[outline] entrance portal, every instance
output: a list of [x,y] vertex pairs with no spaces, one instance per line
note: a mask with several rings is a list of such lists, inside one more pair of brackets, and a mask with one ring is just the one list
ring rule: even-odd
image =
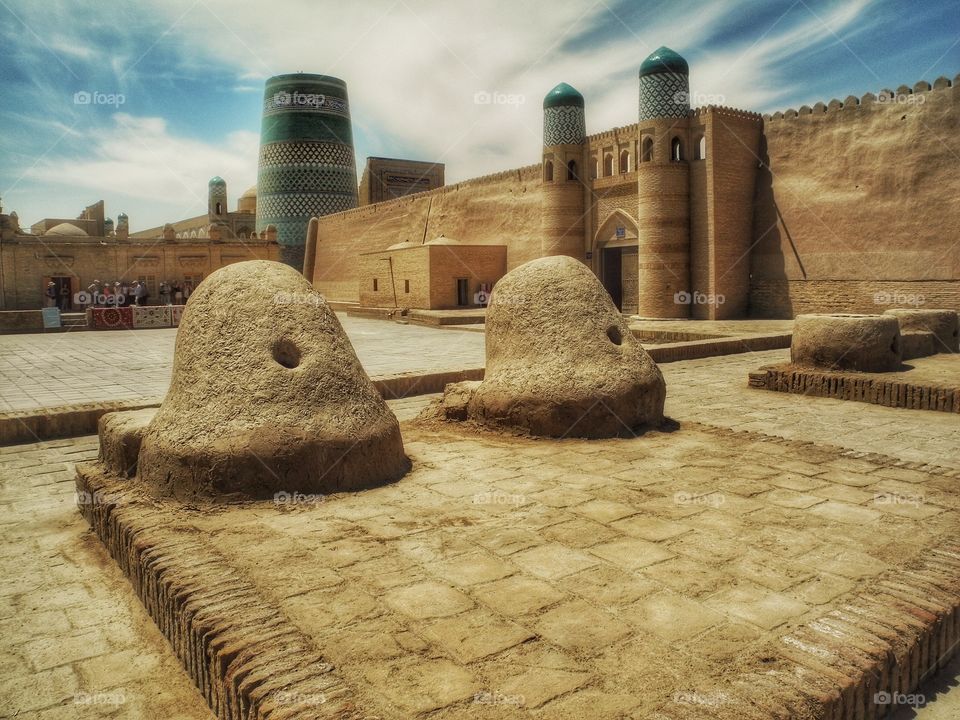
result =
[[594,238],[594,244],[599,256],[599,267],[594,267],[617,308],[624,314],[636,314],[638,307],[638,238],[636,223],[627,213],[619,209],[613,211],[600,226]]
[[622,276],[622,255],[623,248],[619,247],[603,248],[601,255],[601,282],[611,297],[618,310],[622,310],[623,299]]

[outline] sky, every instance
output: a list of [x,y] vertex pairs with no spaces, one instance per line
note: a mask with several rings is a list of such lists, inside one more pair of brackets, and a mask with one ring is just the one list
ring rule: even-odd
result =
[[109,218],[126,211],[132,232],[205,213],[207,180],[218,174],[227,180],[230,210],[241,193],[255,183],[264,81],[272,75],[300,71],[337,76],[347,81],[359,177],[367,155],[445,162],[447,183],[540,162],[543,95],[563,80],[585,95],[588,133],[637,122],[637,69],[646,56],[663,44],[682,54],[690,64],[692,105],[715,104],[768,112],[955,75],[960,71],[960,0],[716,0],[473,0],[273,0],[263,3],[211,0],[0,0],[0,84],[0,197],[5,212],[16,210],[24,227],[46,217],[76,217],[85,206],[103,198]]

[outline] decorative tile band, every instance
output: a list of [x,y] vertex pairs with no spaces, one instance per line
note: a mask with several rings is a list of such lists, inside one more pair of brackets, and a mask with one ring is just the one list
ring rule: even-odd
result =
[[544,119],[543,138],[544,146],[549,146],[567,144],[581,144],[586,137],[584,109],[573,106],[558,106],[544,109]]
[[676,118],[680,119],[688,117],[690,108],[689,99],[689,81],[687,76],[673,73],[657,73],[640,77],[639,88],[639,122],[663,118]]
[[297,112],[349,115],[348,103],[345,98],[307,91],[282,89],[264,98],[263,115],[271,115],[280,113]]
[[298,142],[288,141],[261,144],[259,156],[259,166],[261,170],[272,165],[312,165],[317,164],[354,167],[354,152],[351,146],[337,143],[302,141]]

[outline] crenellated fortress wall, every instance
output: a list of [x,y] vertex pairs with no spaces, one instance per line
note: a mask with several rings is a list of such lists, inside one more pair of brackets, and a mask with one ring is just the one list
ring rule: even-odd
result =
[[[960,76],[871,93],[763,115],[755,189],[742,198],[724,191],[724,177],[746,165],[740,160],[716,175],[710,203],[692,196],[692,206],[713,215],[699,220],[714,228],[716,240],[700,264],[749,263],[749,300],[743,312],[758,317],[789,317],[809,311],[875,312],[889,306],[911,304],[960,308],[960,96],[955,89]],[[535,164],[320,218],[314,284],[332,300],[358,300],[358,255],[402,241],[420,242],[442,234],[468,243],[507,244],[507,268],[512,268],[540,255],[541,165]],[[622,174],[615,154],[613,176],[592,178],[584,248],[592,249],[596,230],[615,210],[637,219],[636,153],[641,124],[631,124],[587,136],[587,158],[603,163],[604,153],[630,151],[629,171]],[[727,107],[707,106],[690,111],[691,127],[713,123],[715,143],[707,153],[712,166],[743,151],[745,133],[762,119],[757,113]],[[714,275],[730,280],[720,268]]]
[[960,308],[960,99],[956,85],[957,79],[940,78],[931,86],[928,82],[846,98],[765,115],[761,167],[754,196],[753,247],[751,254],[751,314],[763,317],[788,317],[808,311],[876,312],[892,305]]

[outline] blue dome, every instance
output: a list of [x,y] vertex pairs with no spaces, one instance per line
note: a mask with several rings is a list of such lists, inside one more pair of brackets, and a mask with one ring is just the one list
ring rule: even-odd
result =
[[689,67],[687,61],[672,49],[662,46],[647,57],[640,66],[639,75],[641,77],[648,75],[660,73],[667,73],[689,75]]
[[128,215],[124,212],[120,212],[118,215],[118,220],[123,219],[128,219]]
[[561,82],[550,91],[545,97],[543,103],[543,109],[561,106],[572,106],[584,108],[584,98],[578,91],[567,83]]
[[219,176],[215,176],[209,181],[208,186],[212,187],[215,186],[226,186],[226,182]]

